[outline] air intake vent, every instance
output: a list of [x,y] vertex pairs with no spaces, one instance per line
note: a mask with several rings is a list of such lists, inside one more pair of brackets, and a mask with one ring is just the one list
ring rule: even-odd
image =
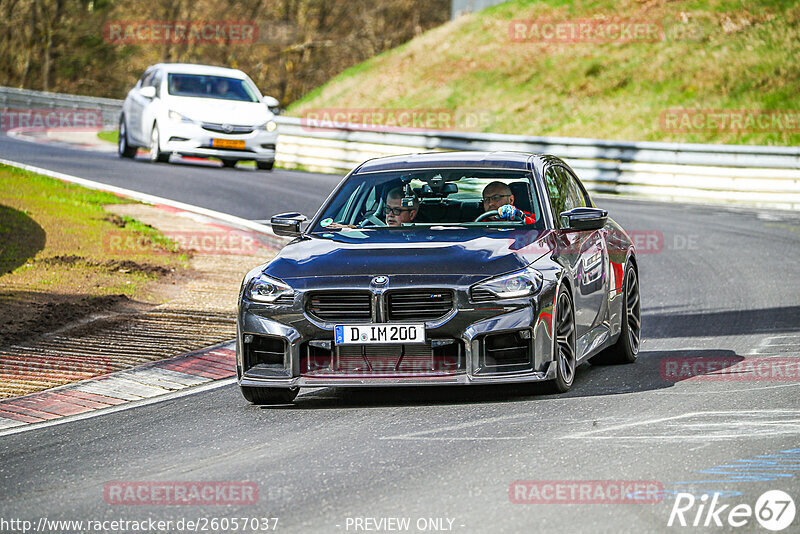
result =
[[334,321],[338,323],[351,321],[358,322],[368,322],[371,318],[371,293],[364,291],[333,291],[331,292],[314,292],[309,295],[307,302],[307,311],[312,315],[325,321]]
[[490,301],[498,299],[494,294],[489,291],[485,289],[479,288],[473,288],[471,292],[471,300],[475,302],[483,302]]
[[388,293],[388,317],[390,321],[430,321],[438,319],[449,313],[453,308],[453,295],[452,291],[437,289],[424,289],[420,290],[401,290]]
[[294,302],[294,294],[289,294],[287,295],[282,295],[277,298],[274,302],[275,305],[287,306],[291,306]]

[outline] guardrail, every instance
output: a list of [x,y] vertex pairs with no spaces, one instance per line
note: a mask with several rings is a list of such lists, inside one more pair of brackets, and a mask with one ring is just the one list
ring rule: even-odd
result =
[[89,109],[101,111],[102,115],[103,129],[109,130],[117,128],[123,101],[121,100],[56,93],[26,90],[7,87],[0,87],[0,109],[4,112],[9,109],[58,109],[62,110],[79,109]]
[[[589,190],[598,192],[667,200],[721,203],[787,209],[800,209],[800,147],[784,147],[646,142],[631,142],[578,138],[529,136],[441,131],[378,131],[372,126],[347,125],[334,128],[318,127],[298,118],[279,116],[280,134],[276,156],[277,164],[283,167],[330,173],[345,173],[368,158],[425,151],[471,150],[517,151],[554,154],[563,158],[574,168]],[[36,107],[41,108],[90,108],[102,110],[104,128],[116,128],[122,102],[118,100],[32,91],[0,87],[0,108]]]

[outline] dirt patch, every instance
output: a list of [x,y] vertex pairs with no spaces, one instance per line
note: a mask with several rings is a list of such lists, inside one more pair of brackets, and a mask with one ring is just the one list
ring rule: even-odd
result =
[[102,219],[103,220],[112,224],[118,227],[123,228],[125,227],[127,223],[123,218],[117,215],[113,214],[112,213]]
[[166,276],[174,272],[175,268],[169,268],[164,266],[129,260],[110,260],[103,262],[90,261],[81,256],[73,255],[63,255],[37,260],[46,264],[51,265],[73,266],[78,264],[89,267],[104,267],[108,272],[131,273],[137,273],[156,278]]
[[25,291],[1,291],[0,296],[0,348],[25,341],[30,341],[43,334],[54,331],[93,315],[139,308],[126,295],[106,295],[102,296],[53,294]]

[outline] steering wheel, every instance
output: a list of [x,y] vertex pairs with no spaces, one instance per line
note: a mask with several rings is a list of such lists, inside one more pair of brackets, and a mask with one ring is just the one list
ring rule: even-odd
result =
[[[496,209],[485,212],[476,218],[474,222],[480,222],[486,219],[491,217],[495,217],[499,215],[499,210]],[[524,217],[519,210],[515,216],[515,220],[519,220],[520,221],[524,220]]]
[[486,211],[475,219],[475,222],[480,222],[490,217],[497,216],[498,214],[498,210],[496,209],[494,210]]
[[361,227],[365,227],[365,223],[369,222],[376,226],[383,227],[388,226],[385,222],[376,217],[374,213],[370,213],[372,214],[367,215],[363,221],[357,226]]

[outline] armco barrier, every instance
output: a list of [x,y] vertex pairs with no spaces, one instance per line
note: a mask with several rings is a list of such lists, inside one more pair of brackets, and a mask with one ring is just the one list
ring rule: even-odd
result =
[[5,87],[0,87],[0,112],[4,112],[9,109],[90,109],[99,110],[102,114],[103,130],[117,129],[122,104],[121,100],[54,93],[28,90]]
[[[562,157],[573,167],[591,191],[669,200],[720,203],[788,209],[800,209],[800,147],[784,147],[646,142],[640,142],[441,131],[376,131],[374,126],[348,125],[344,127],[324,128],[310,125],[298,118],[278,117],[280,135],[276,155],[278,165],[289,168],[300,168],[319,172],[344,173],[370,157],[430,151],[465,150],[506,150],[553,154]],[[104,128],[117,128],[122,101],[118,100],[32,91],[0,87],[0,109],[17,108],[89,108],[102,110]]]

